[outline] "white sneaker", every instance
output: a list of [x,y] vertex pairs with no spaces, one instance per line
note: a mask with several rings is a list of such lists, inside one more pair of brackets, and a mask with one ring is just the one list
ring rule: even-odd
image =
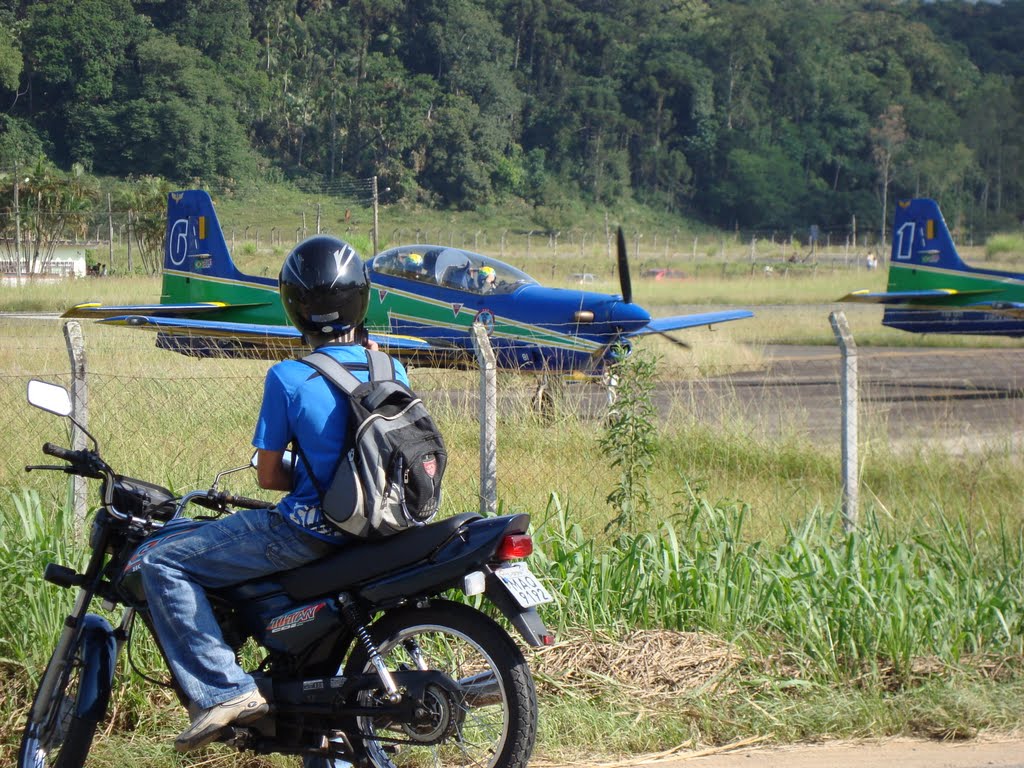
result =
[[270,710],[267,702],[256,688],[237,697],[204,710],[199,710],[192,718],[190,727],[178,736],[174,743],[177,752],[188,752],[199,748],[215,740],[224,728],[230,725],[250,722],[266,714]]

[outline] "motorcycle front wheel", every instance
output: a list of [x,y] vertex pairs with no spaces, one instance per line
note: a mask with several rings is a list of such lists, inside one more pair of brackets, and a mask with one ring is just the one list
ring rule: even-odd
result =
[[[359,733],[354,736],[363,740],[371,761],[378,768],[398,768],[427,765],[437,768],[525,768],[535,743],[537,720],[537,700],[532,676],[522,653],[506,632],[489,617],[463,604],[437,600],[428,607],[398,609],[384,616],[372,629],[373,638],[389,671],[427,669],[442,672],[458,685],[456,694],[438,688],[429,692],[424,703],[431,716],[413,726],[370,717],[358,717]],[[362,646],[357,648],[346,666],[346,675],[375,672]],[[360,694],[360,704],[369,707],[380,691]]]
[[44,688],[52,675],[45,674],[35,697],[24,732],[18,756],[17,768],[80,768],[84,765],[98,726],[98,718],[78,716],[78,700],[82,690],[82,677],[84,668],[83,643],[81,638],[62,653],[59,648],[50,661],[46,671],[53,669],[57,673],[49,692],[49,705],[44,712],[37,712],[46,692]]

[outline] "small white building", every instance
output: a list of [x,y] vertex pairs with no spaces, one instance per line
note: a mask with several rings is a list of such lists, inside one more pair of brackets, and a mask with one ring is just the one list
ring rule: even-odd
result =
[[[32,274],[48,277],[83,277],[87,274],[86,245],[64,245],[55,247],[51,259],[33,265]],[[6,277],[21,275],[28,275],[30,268],[29,260],[23,257],[20,271],[9,251],[5,254],[0,254],[0,274]]]

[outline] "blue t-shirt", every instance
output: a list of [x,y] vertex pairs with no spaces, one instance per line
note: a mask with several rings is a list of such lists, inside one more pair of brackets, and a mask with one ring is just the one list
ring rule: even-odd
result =
[[[256,425],[253,444],[256,448],[273,451],[285,450],[293,439],[297,439],[321,489],[329,488],[347,433],[349,410],[347,396],[311,367],[297,360],[285,360],[272,366],[266,375],[262,405]],[[317,488],[309,477],[306,463],[296,455],[292,469],[293,490],[278,503],[277,508],[287,520],[320,538],[334,541],[345,537],[323,518]],[[362,382],[369,379],[365,348],[357,345],[329,345],[318,348],[344,365]],[[401,363],[394,359],[397,380],[408,385],[407,373]]]

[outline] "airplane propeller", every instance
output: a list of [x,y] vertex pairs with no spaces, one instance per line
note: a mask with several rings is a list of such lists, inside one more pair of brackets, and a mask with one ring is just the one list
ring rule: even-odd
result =
[[665,332],[659,331],[657,334],[677,346],[688,351],[692,349],[691,345]]
[[617,233],[617,262],[622,296],[624,303],[632,303],[632,292],[630,275],[624,235],[622,227],[620,226]]
[[[632,289],[624,233],[621,225],[617,232],[617,262],[622,296],[624,303],[632,303]],[[687,343],[676,338],[665,332],[658,331],[657,334],[683,349],[690,350],[691,346]],[[608,349],[613,345],[609,344]]]

